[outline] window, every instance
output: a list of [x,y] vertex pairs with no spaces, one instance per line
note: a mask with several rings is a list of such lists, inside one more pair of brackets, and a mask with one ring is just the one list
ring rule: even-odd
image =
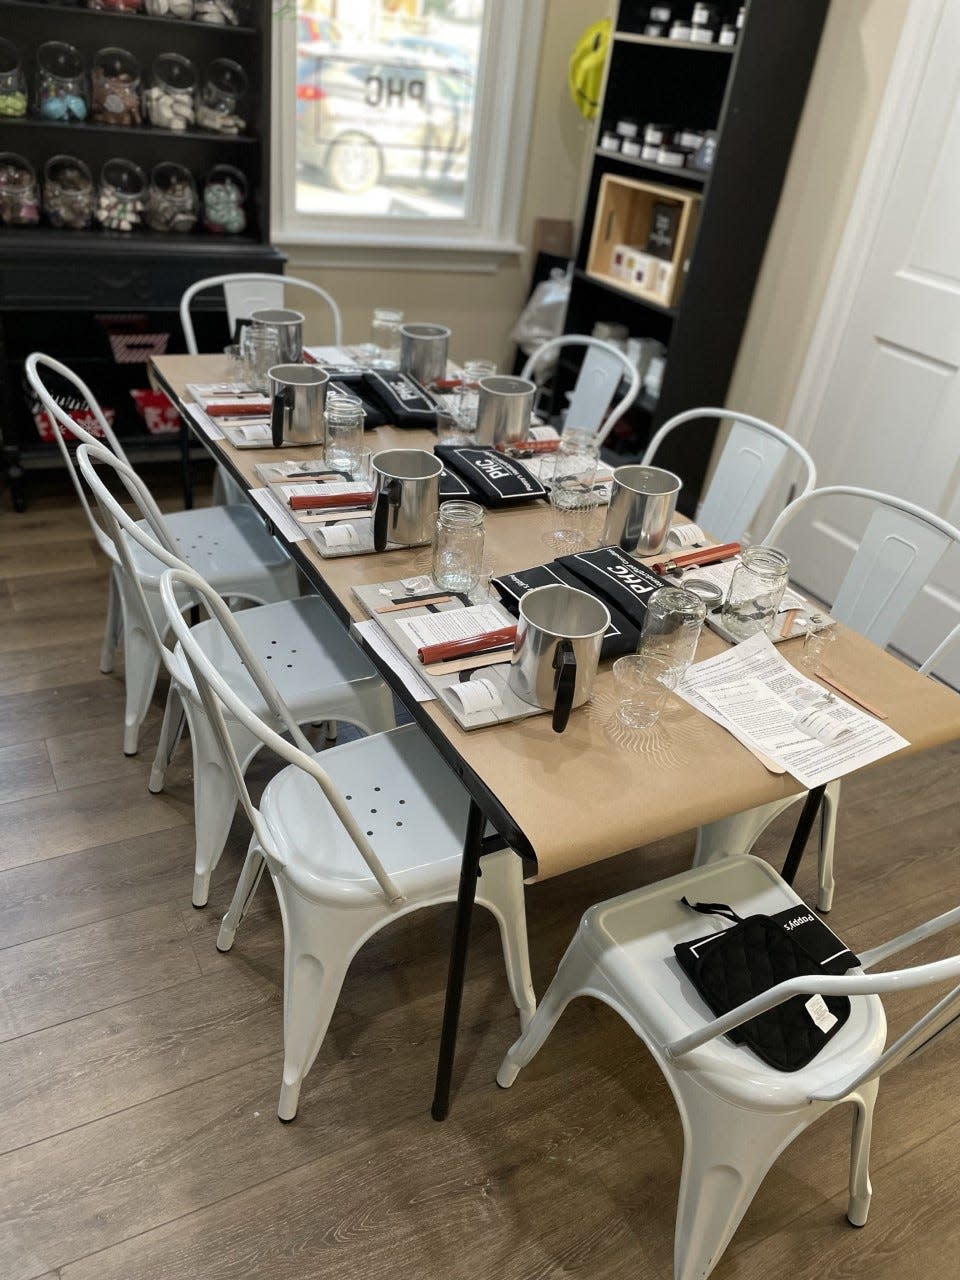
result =
[[274,16],[274,102],[276,174],[273,193],[274,239],[280,244],[516,250],[516,231],[543,16],[542,0],[282,0]]

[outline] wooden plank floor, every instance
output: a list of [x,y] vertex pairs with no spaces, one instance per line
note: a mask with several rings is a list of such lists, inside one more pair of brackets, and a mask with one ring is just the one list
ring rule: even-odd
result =
[[[36,501],[25,516],[0,510],[0,1272],[5,1280],[246,1280],[469,1278],[473,1280],[669,1280],[681,1134],[671,1096],[642,1047],[608,1009],[582,1000],[570,1008],[546,1047],[509,1093],[495,1088],[494,1071],[517,1030],[492,923],[479,918],[470,960],[452,1117],[439,1126],[428,1115],[452,920],[450,908],[420,913],[378,936],[357,958],[293,1125],[275,1120],[281,1061],[281,934],[273,893],[265,886],[229,957],[217,954],[213,939],[243,857],[247,833],[237,821],[206,912],[190,908],[193,834],[188,750],[181,750],[161,797],[145,788],[161,707],[151,710],[139,759],[121,755],[122,671],[105,678],[96,669],[106,593],[105,569],[69,490]],[[718,1279],[861,1277],[867,1280],[957,1275],[960,1138],[953,1044],[949,1038],[882,1088],[874,1147],[872,1220],[859,1232],[843,1220],[849,1121],[837,1111],[793,1144],[771,1172],[715,1275]],[[845,784],[838,847],[839,891],[832,924],[861,947],[957,901],[956,746],[864,774]],[[528,890],[527,909],[536,985],[542,991],[586,905],[687,866],[692,840],[682,837]],[[764,839],[763,851],[782,858],[788,823]],[[919,1006],[912,998],[890,1008],[894,1030]],[[947,953],[944,941],[917,951],[918,959]],[[812,891],[810,864],[797,887]]]

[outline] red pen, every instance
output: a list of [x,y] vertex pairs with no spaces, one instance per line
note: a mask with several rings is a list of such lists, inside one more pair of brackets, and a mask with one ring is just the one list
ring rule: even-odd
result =
[[734,542],[700,549],[668,560],[654,563],[652,567],[654,572],[661,575],[692,567],[715,564],[736,556],[741,550],[741,544]]

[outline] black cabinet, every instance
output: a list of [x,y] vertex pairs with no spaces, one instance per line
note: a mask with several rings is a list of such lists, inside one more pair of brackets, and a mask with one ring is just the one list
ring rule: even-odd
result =
[[[698,406],[723,406],[816,55],[829,0],[746,0],[735,45],[718,43],[720,26],[736,27],[740,0],[723,0],[706,7],[716,13],[715,39],[707,44],[644,34],[654,5],[638,0],[622,0],[610,48],[593,167],[586,200],[565,330],[589,334],[597,321],[623,323],[634,338],[655,338],[666,347],[666,365],[658,398],[642,397],[607,442],[613,463],[639,457],[655,429],[674,414]],[[696,228],[683,263],[677,292],[665,306],[599,270],[592,248],[596,220],[609,217],[603,205],[606,175],[677,189],[698,197]],[[710,168],[702,172],[668,154],[663,165],[652,155],[604,150],[603,142],[621,120],[636,121],[640,143],[646,123],[715,135],[716,144]],[[703,429],[676,433],[658,460],[685,480],[681,507],[692,512],[708,465],[717,424],[705,423]],[[670,5],[673,21],[688,22],[695,5],[686,0]],[[560,368],[557,391],[568,389],[577,374],[577,365]]]
[[[14,507],[23,509],[29,470],[59,464],[60,455],[24,381],[23,360],[33,350],[42,350],[73,367],[112,413],[114,428],[135,460],[177,455],[177,433],[156,433],[162,422],[156,411],[146,416],[129,392],[147,388],[145,356],[152,350],[176,353],[184,350],[178,315],[180,297],[186,286],[206,276],[238,271],[282,271],[284,257],[269,244],[270,12],[269,0],[251,0],[238,27],[32,0],[0,0],[0,31],[20,49],[28,80],[29,112],[25,117],[0,117],[0,152],[12,152],[28,160],[42,180],[43,165],[54,155],[67,154],[85,162],[96,180],[103,165],[115,156],[132,161],[147,174],[160,162],[172,161],[190,171],[202,192],[203,177],[219,164],[239,170],[247,184],[247,224],[242,234],[212,234],[199,222],[191,233],[159,233],[141,226],[132,232],[56,229],[43,216],[37,225],[0,227],[0,404],[4,467]],[[177,52],[194,63],[200,78],[211,61],[227,57],[244,68],[248,85],[241,101],[245,128],[236,136],[193,127],[180,132],[144,124],[125,126],[83,121],[66,123],[39,117],[36,104],[36,48],[50,40],[66,41],[81,51],[88,71],[96,51],[112,45],[130,51],[140,64],[146,88],[155,56]],[[213,350],[230,340],[221,299],[208,298],[199,309],[198,340]]]

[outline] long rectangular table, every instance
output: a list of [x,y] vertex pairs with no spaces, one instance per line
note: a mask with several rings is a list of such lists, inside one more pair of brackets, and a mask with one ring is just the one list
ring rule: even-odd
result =
[[[529,881],[543,879],[803,790],[789,775],[774,775],[720,726],[673,697],[662,720],[640,740],[625,740],[612,729],[615,704],[609,663],[601,667],[590,703],[572,714],[566,732],[554,734],[548,714],[465,733],[439,702],[416,703],[407,693],[393,670],[368,649],[372,660],[463,783],[471,798],[462,867],[433,1114],[439,1120],[446,1115],[470,924],[480,858],[492,845],[483,837],[487,821],[525,861]],[[960,736],[960,696],[916,671],[842,626],[830,655],[835,678],[886,711],[889,723],[911,743],[902,754],[924,750]],[[277,532],[306,576],[345,624],[367,617],[351,588],[430,572],[429,547],[324,560],[309,541],[289,541]],[[153,359],[156,378],[212,455],[246,488],[259,487],[254,465],[278,460],[275,450],[239,450],[203,435],[186,412],[186,384],[227,380],[231,373],[223,356],[167,356]],[[540,537],[550,528],[549,510],[543,502],[486,514],[485,567],[495,574],[528,568],[546,558]],[[380,427],[364,436],[368,448],[415,447],[431,449],[436,439],[430,432]],[[705,629],[696,656],[705,658],[727,647],[720,638]],[[799,640],[780,646],[789,661],[799,657]],[[320,450],[299,449],[282,454],[305,460]]]

